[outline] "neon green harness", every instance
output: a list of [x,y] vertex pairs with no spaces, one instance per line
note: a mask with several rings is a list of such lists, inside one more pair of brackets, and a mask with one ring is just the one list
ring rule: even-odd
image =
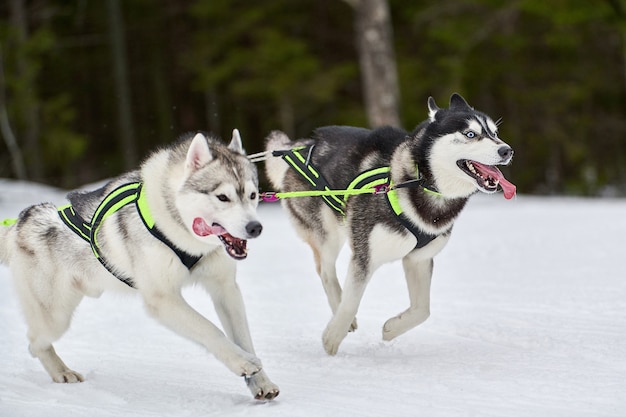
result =
[[107,270],[127,285],[134,287],[132,280],[113,270],[112,266],[104,258],[98,242],[98,233],[103,221],[122,208],[135,202],[139,215],[148,231],[172,250],[184,265],[190,270],[203,256],[192,255],[176,247],[157,227],[148,206],[146,196],[142,191],[142,182],[135,182],[121,185],[106,196],[95,211],[91,222],[87,222],[75,212],[71,204],[59,208],[59,214],[64,223],[79,236],[89,243],[95,256]]
[[[315,190],[271,193],[265,193],[264,201],[275,201],[281,198],[316,196],[322,197],[325,203],[332,209],[344,216],[347,201],[350,195],[369,194],[385,194],[387,201],[397,220],[415,236],[417,240],[416,248],[421,248],[430,242],[438,236],[429,234],[416,227],[404,212],[400,204],[396,189],[405,186],[409,186],[408,183],[394,185],[390,179],[390,166],[376,168],[365,171],[358,175],[348,186],[345,190],[331,189],[330,185],[322,175],[310,162],[310,157],[314,145],[298,147],[288,150],[272,152],[274,156],[280,156],[312,186]],[[419,185],[427,193],[441,196],[438,192]]]
[[[133,279],[115,271],[114,266],[105,260],[100,246],[98,242],[98,234],[104,220],[124,207],[134,203],[145,226],[152,235],[171,249],[178,257],[183,265],[191,269],[203,256],[192,255],[176,247],[157,227],[148,206],[146,196],[142,191],[142,182],[135,182],[122,185],[115,189],[105,197],[96,210],[91,221],[87,222],[76,212],[71,204],[64,205],[58,208],[58,212],[61,219],[69,228],[90,245],[95,257],[110,273],[129,286],[134,288]],[[16,223],[18,219],[5,219],[0,224],[4,226],[10,226]]]

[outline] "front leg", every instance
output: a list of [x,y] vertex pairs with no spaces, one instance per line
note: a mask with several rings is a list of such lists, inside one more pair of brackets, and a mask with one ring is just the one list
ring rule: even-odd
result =
[[[245,351],[255,355],[255,352],[249,329],[245,307],[239,287],[235,280],[235,270],[224,270],[220,275],[213,274],[202,279],[201,282],[211,297],[223,327],[229,338],[238,346]],[[255,399],[262,400],[275,398],[279,393],[279,387],[272,382],[263,370],[245,377],[245,381]]]
[[261,371],[262,365],[259,359],[253,354],[242,349],[231,341],[212,323],[188,305],[178,290],[147,292],[142,293],[148,313],[165,326],[182,336],[202,345],[234,373],[240,376],[251,376]]
[[410,306],[407,310],[388,320],[383,327],[383,339],[389,341],[422,323],[430,316],[430,290],[433,267],[433,259],[419,260],[410,254],[403,258],[403,265],[410,301]]
[[[321,280],[330,308],[334,316],[341,301],[342,290],[337,277],[336,266],[337,258],[343,245],[344,241],[338,233],[333,234],[325,233],[321,236],[305,235],[305,239],[312,249],[316,266],[316,270]],[[358,328],[356,318],[355,318],[350,327],[349,331],[354,331]]]

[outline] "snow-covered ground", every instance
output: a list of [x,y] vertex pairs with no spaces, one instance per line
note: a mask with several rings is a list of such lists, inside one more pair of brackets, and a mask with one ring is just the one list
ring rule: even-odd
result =
[[[257,351],[270,377],[282,388],[275,402],[254,402],[243,382],[201,348],[159,326],[146,315],[138,298],[113,294],[85,300],[77,310],[71,330],[55,346],[69,366],[86,375],[83,384],[55,384],[28,352],[24,326],[6,267],[0,267],[0,416],[256,416],[530,416],[626,416],[626,244],[626,200],[521,197],[507,202],[500,196],[475,196],[457,223],[451,241],[435,261],[431,318],[422,325],[388,344],[380,339],[383,321],[408,307],[408,298],[399,262],[379,269],[367,290],[358,315],[360,329],[348,335],[335,358],[324,354],[320,335],[330,315],[308,248],[296,237],[279,205],[263,205],[259,211],[265,227],[262,237],[249,243],[251,255],[240,264],[239,278]],[[0,219],[14,216],[27,204],[47,200],[63,203],[63,192],[29,184],[0,181]],[[184,295],[201,312],[216,321],[210,300],[199,289],[189,288]],[[341,254],[340,271],[345,271],[348,253]]]

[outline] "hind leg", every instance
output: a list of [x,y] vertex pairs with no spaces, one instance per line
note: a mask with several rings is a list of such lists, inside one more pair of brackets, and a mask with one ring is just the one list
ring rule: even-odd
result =
[[334,315],[327,325],[322,337],[324,348],[329,355],[335,355],[341,343],[351,328],[351,323],[353,323],[366,287],[371,277],[372,272],[368,266],[364,266],[353,256],[348,269],[348,273],[344,287],[341,301]]
[[421,260],[416,260],[407,255],[403,260],[403,265],[410,301],[410,307],[406,310],[398,315],[388,320],[383,327],[383,339],[389,341],[422,323],[430,316],[430,290],[433,267],[433,259]]
[[[305,239],[312,249],[314,257],[317,272],[321,280],[330,307],[333,314],[335,314],[341,301],[342,295],[342,289],[339,283],[336,270],[336,261],[343,243],[340,239],[323,240],[319,237],[309,236]],[[350,327],[349,331],[353,331],[357,329],[356,317]]]
[[[321,280],[330,307],[334,316],[341,302],[342,294],[342,289],[339,282],[336,270],[336,262],[340,252],[345,242],[345,237],[337,227],[334,218],[323,219],[321,224],[330,223],[329,227],[324,227],[320,229],[311,229],[301,226],[296,228],[301,238],[311,247],[313,254],[317,273]],[[355,317],[350,326],[349,331],[353,331],[357,329],[357,322]],[[326,213],[325,209],[322,213]]]
[[51,377],[55,382],[64,383],[82,382],[84,379],[82,375],[68,367],[57,354],[52,343],[57,340],[66,332],[70,325],[72,314],[82,299],[82,294],[73,289],[65,293],[45,284],[55,282],[54,277],[44,277],[41,282],[33,283],[28,283],[28,279],[15,281],[22,281],[23,285],[18,286],[18,290],[28,327],[29,350],[32,356],[38,359]]
[[[79,373],[69,368],[61,359],[57,354],[51,343],[57,340],[66,332],[70,325],[73,308],[72,311],[58,311],[48,313],[44,310],[27,314],[29,347],[30,352],[32,356],[37,358],[54,381],[60,383],[72,383],[84,381],[84,377]],[[75,301],[75,308],[81,300],[79,296]]]

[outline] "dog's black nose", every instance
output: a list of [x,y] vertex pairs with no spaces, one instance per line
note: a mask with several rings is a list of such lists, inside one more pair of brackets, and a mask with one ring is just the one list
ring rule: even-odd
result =
[[505,160],[510,158],[513,154],[513,149],[509,146],[501,146],[498,150],[498,154]]
[[263,228],[261,223],[257,221],[251,221],[253,222],[249,222],[246,226],[246,231],[251,238],[253,238],[258,237],[261,233]]

